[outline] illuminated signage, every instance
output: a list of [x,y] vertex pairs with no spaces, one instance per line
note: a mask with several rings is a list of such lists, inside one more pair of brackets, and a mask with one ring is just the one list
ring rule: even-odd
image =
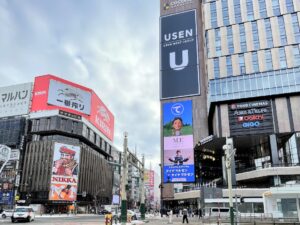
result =
[[193,137],[192,106],[192,100],[186,101],[166,103],[163,106],[163,125],[164,147],[163,156],[164,154],[164,163],[163,167],[164,179],[164,183],[171,183],[194,182],[195,178]]
[[274,132],[273,122],[273,118],[271,104],[270,100],[258,100],[260,101],[255,101],[229,104],[228,108],[229,112],[229,116],[230,132],[231,136],[235,136],[253,134],[270,133]]

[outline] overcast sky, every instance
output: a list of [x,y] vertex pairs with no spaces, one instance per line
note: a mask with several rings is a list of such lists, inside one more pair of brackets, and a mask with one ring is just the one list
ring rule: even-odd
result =
[[[27,82],[33,82],[36,75],[52,74],[90,88],[94,90],[114,115],[115,119],[115,128],[114,145],[123,152],[123,132],[128,131],[129,147],[133,151],[136,147],[139,157],[143,152],[150,159],[157,172],[160,159],[160,130],[159,87],[159,0],[153,0],[53,0],[49,1],[33,0],[0,0],[0,86],[5,86]],[[148,159],[145,164],[149,167],[150,163]]]

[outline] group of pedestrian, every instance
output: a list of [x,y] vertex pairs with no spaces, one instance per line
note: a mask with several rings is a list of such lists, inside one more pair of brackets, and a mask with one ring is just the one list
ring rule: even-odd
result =
[[199,216],[199,220],[202,216],[202,210],[200,209],[194,209],[194,210],[190,208],[174,208],[174,210],[169,210],[169,211],[166,209],[161,210],[161,216],[163,217],[164,213],[167,216],[169,216],[171,211],[172,211],[172,215],[176,215],[176,217],[183,215],[182,216],[182,223],[187,223],[189,222],[188,217],[190,217]]

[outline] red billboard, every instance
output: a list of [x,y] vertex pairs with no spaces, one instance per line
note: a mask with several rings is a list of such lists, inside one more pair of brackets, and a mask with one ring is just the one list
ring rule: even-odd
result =
[[29,111],[34,112],[48,110],[53,110],[58,109],[85,117],[88,120],[108,138],[113,142],[114,128],[114,116],[95,93],[94,91],[90,89],[72,82],[62,79],[52,75],[43,75],[35,78],[32,101],[31,110]]
[[92,93],[92,107],[91,111],[90,122],[94,125],[107,137],[111,140],[113,140],[114,132],[114,117],[113,115],[108,109],[97,95],[93,92]]

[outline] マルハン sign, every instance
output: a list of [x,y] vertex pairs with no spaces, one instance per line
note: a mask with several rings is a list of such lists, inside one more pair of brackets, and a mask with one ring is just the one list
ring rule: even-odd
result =
[[161,34],[160,47],[161,55],[160,53],[161,67],[161,98],[164,99],[196,95],[200,95],[199,74],[198,45],[197,27],[196,20],[196,10],[193,10],[161,17]]
[[24,83],[26,84],[22,84],[5,87],[0,88],[0,117],[14,116],[19,115],[28,114],[29,110],[29,105],[31,97],[32,91],[32,83]]

